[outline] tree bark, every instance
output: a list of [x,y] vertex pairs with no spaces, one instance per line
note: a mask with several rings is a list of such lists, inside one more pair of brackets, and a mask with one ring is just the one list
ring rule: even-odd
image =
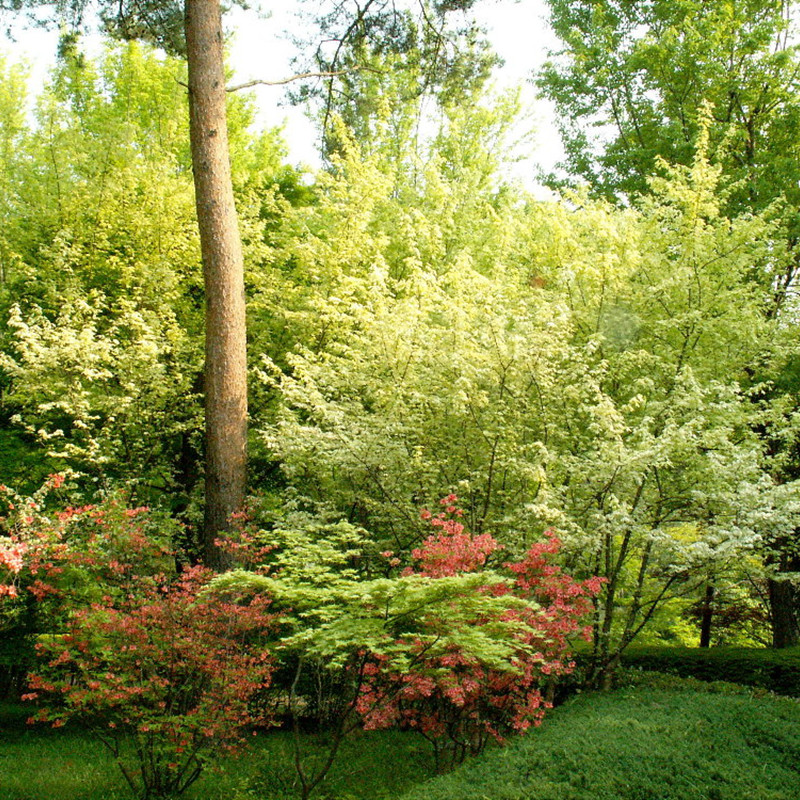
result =
[[214,543],[219,533],[228,529],[230,515],[244,508],[246,484],[247,396],[246,332],[243,258],[232,186],[228,141],[222,24],[219,0],[185,0],[185,27],[189,82],[190,130],[192,159],[205,288],[205,481],[205,515],[202,539],[204,561],[207,565],[218,568],[227,566],[224,556]]
[[710,581],[706,584],[704,597],[701,608],[700,640],[699,645],[700,648],[710,648],[711,638],[713,618],[713,603],[715,592],[715,587]]
[[[773,647],[778,648],[792,647],[800,643],[800,621],[798,617],[798,606],[800,606],[800,592],[795,584],[789,579],[777,580],[770,578],[768,582],[768,594],[772,632]],[[779,573],[800,571],[800,558],[783,555],[779,565]]]

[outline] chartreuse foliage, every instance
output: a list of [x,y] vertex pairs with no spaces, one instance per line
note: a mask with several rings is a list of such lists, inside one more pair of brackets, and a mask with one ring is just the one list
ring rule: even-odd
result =
[[7,272],[1,308],[6,324],[1,367],[8,386],[3,411],[31,445],[38,442],[53,468],[68,466],[96,479],[113,480],[125,478],[167,486],[172,482],[171,450],[197,423],[198,411],[188,399],[200,357],[192,335],[200,317],[189,293],[197,279],[198,252],[193,231],[193,202],[185,139],[185,95],[176,81],[178,65],[138,46],[110,49],[96,66],[72,52],[66,52],[37,103],[35,123],[24,130],[7,166],[14,178],[10,204],[14,225],[4,235],[14,257]]
[[[172,505],[185,507],[197,476],[202,368],[202,280],[188,145],[185,65],[141,45],[109,46],[95,63],[79,55],[74,44],[64,44],[60,59],[36,103],[33,121],[14,114],[11,99],[4,117],[1,112],[4,193],[2,246],[6,255],[0,277],[0,448],[13,457],[3,460],[2,480],[18,485],[25,480],[31,492],[47,473],[68,468],[81,477],[82,489],[126,483],[146,499],[170,492]],[[240,94],[230,99],[231,151],[249,255],[254,260],[263,256],[261,205],[253,193],[266,191],[274,177],[291,184],[291,171],[281,166],[284,151],[274,133],[257,136],[249,132],[253,109]],[[12,98],[16,108],[24,107],[19,69],[8,69],[2,80],[2,97]],[[21,447],[40,450],[39,466],[15,456]]]
[[351,147],[323,187],[319,205],[287,214],[287,224],[304,233],[284,249],[302,305],[290,303],[292,324],[302,337],[292,353],[265,360],[264,378],[279,400],[277,418],[263,433],[289,484],[308,497],[334,503],[339,512],[368,528],[387,549],[407,548],[422,536],[415,508],[453,490],[463,499],[470,529],[491,532],[505,545],[521,551],[551,525],[558,528],[572,572],[607,578],[595,621],[596,648],[601,663],[634,638],[669,598],[692,593],[705,580],[744,580],[745,553],[755,553],[770,537],[795,530],[797,517],[792,485],[776,487],[770,475],[769,450],[755,432],[767,419],[776,422],[775,436],[793,437],[793,423],[766,403],[752,402],[752,364],[779,361],[794,347],[796,332],[767,317],[771,276],[782,274],[785,255],[771,245],[778,229],[768,214],[727,218],[723,210],[727,187],[709,160],[703,135],[689,167],[663,167],[650,199],[624,212],[578,194],[563,204],[525,204],[510,191],[476,179],[485,163],[446,143],[448,133],[461,130],[455,120],[414,186]]
[[[274,644],[275,655],[285,670],[287,710],[296,724],[305,716],[330,727],[332,758],[345,736],[363,724],[370,729],[399,726],[419,731],[432,742],[441,770],[482,749],[490,737],[497,739],[539,723],[548,705],[540,690],[549,677],[570,672],[568,636],[578,634],[600,584],[596,580],[578,583],[549,562],[559,549],[556,539],[532,546],[521,561],[486,563],[501,547],[489,534],[474,536],[464,529],[453,495],[444,499],[445,510],[434,516],[424,513],[435,531],[411,556],[410,563],[398,573],[403,561],[388,551],[376,554],[363,533],[347,522],[331,522],[294,510],[270,529],[254,533],[244,529],[232,544],[233,553],[251,563],[251,570],[239,569],[216,578],[210,589],[224,599],[229,592],[269,597],[280,618],[281,635]],[[297,759],[303,799],[324,777],[324,770],[313,776],[304,773],[299,752]]]

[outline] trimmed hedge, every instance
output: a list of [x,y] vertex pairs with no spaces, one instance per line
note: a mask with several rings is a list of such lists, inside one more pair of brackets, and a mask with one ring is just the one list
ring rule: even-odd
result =
[[780,650],[731,647],[709,648],[699,648],[664,646],[636,646],[623,651],[621,662],[622,667],[657,671],[685,677],[691,677],[706,681],[724,681],[749,686],[759,687],[777,694],[800,698],[800,647]]

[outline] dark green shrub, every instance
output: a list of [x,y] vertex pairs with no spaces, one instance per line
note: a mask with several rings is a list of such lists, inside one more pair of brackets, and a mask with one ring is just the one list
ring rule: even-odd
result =
[[733,647],[717,648],[705,648],[641,646],[627,649],[621,656],[622,667],[650,670],[706,681],[722,681],[761,688],[782,695],[800,697],[800,648],[777,650]]
[[0,700],[18,699],[24,689],[26,675],[34,660],[34,651],[35,637],[25,629],[20,627],[8,632],[0,631]]

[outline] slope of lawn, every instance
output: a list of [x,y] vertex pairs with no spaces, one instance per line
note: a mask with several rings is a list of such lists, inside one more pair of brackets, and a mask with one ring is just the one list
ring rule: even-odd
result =
[[668,679],[650,680],[645,685],[577,696],[551,713],[542,726],[504,747],[489,752],[451,773],[416,786],[401,800],[800,800],[800,704],[797,700],[772,696],[755,696],[730,685]]
[[[452,774],[428,780],[433,767],[426,743],[414,735],[388,731],[363,735],[346,744],[334,770],[316,795],[317,800],[619,800],[800,800],[800,702],[721,684],[650,676],[637,679],[638,684],[610,692],[579,695],[552,712],[539,729],[473,760]],[[26,728],[23,708],[0,708],[0,799],[5,800],[122,800],[132,797],[105,750],[87,733],[79,729]],[[292,800],[297,789],[292,767],[290,736],[273,731],[258,737],[246,756],[224,762],[220,771],[207,774],[185,795],[185,800]]]

